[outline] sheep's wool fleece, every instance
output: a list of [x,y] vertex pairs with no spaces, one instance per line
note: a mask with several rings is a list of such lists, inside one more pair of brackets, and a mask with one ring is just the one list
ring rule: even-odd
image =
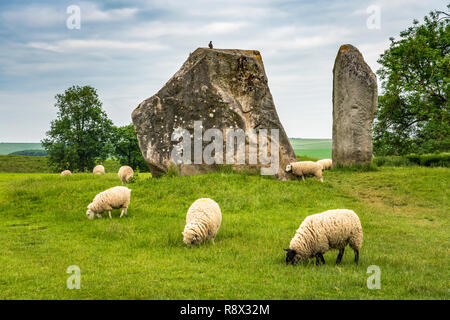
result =
[[118,174],[118,175],[120,179],[123,183],[128,183],[130,179],[130,178],[134,176],[134,172],[132,168],[129,166],[123,166],[119,169]]
[[316,162],[310,161],[303,161],[299,162],[295,162],[291,163],[292,168],[292,172],[296,175],[301,176],[313,175],[320,179],[322,178],[322,167],[318,164]]
[[106,190],[96,195],[92,203],[88,205],[88,209],[96,213],[101,213],[105,211],[109,211],[113,209],[125,208],[126,209],[130,203],[130,199],[131,191],[128,187],[118,186]]
[[61,176],[70,176],[72,174],[70,170],[65,170],[61,172]]
[[93,172],[95,174],[105,174],[105,169],[103,165],[98,165],[94,167]]
[[219,205],[214,200],[207,198],[200,198],[193,203],[188,210],[186,218],[186,225],[183,233],[184,235],[184,243],[190,243],[192,239],[189,238],[188,234],[194,233],[198,239],[197,242],[205,241],[210,239],[214,239],[220,227],[222,219],[221,211]]
[[320,159],[322,160],[318,160],[317,163],[322,166],[323,170],[327,170],[332,168],[332,159]]
[[330,249],[342,249],[348,244],[355,250],[359,250],[362,244],[363,238],[363,234],[361,224],[359,218],[354,211],[346,209],[335,209],[316,214],[310,215],[304,219],[290,243],[290,249],[295,250],[299,259],[304,260],[313,257],[318,253],[324,253]]

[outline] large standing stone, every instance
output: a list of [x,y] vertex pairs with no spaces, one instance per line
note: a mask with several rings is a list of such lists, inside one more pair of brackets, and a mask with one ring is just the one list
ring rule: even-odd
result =
[[[215,128],[222,130],[224,141],[224,154],[226,150],[226,128],[249,130],[279,129],[279,166],[276,175],[279,179],[294,178],[291,174],[286,173],[284,169],[288,163],[296,160],[294,151],[279,120],[269,88],[261,56],[257,50],[230,50],[198,48],[158,93],[142,102],[131,114],[142,153],[152,173],[156,175],[166,172],[171,164],[171,151],[178,141],[171,141],[171,134],[178,128],[187,129],[194,135],[194,121],[202,121],[202,134],[206,129]],[[180,169],[182,175],[196,174],[216,169],[217,165],[194,164],[194,154],[192,150],[192,164],[181,164]],[[248,153],[244,164],[232,166],[240,169],[249,167],[254,168],[264,167],[264,165],[249,165]],[[203,148],[209,143],[203,141]],[[248,150],[248,137],[245,149]]]
[[341,46],[335,60],[333,71],[333,144],[332,151],[333,165],[349,165],[354,164],[361,165],[370,163],[372,158],[372,124],[377,108],[377,81],[375,75],[364,60],[362,55],[356,47],[347,44]]

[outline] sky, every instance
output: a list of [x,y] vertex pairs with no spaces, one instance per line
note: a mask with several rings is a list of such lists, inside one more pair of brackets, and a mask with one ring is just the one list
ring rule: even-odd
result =
[[[289,137],[308,138],[332,138],[332,71],[335,58],[340,45],[349,43],[357,47],[374,72],[378,69],[377,59],[389,46],[389,37],[396,37],[416,19],[420,20],[432,10],[446,11],[446,2],[442,0],[304,1],[281,0],[171,1],[116,0],[104,1],[0,1],[0,142],[38,142],[44,138],[52,120],[56,118],[55,95],[74,85],[89,85],[96,88],[106,113],[117,126],[131,123],[131,113],[138,104],[158,91],[181,66],[191,52],[200,47],[206,47],[211,39],[215,48],[226,48],[259,50],[262,56],[271,92],[281,121]],[[74,22],[70,5],[80,8],[80,28],[69,28]]]

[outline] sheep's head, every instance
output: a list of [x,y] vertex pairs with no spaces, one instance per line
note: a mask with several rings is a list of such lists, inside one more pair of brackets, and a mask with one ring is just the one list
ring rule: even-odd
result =
[[293,264],[297,261],[296,260],[295,258],[297,253],[295,250],[289,249],[284,249],[285,252],[286,250],[286,265]]
[[292,167],[291,164],[288,164],[286,167],[285,171],[288,172],[292,171]]
[[184,232],[182,232],[183,238],[183,242],[188,245],[200,243],[199,238],[194,230],[186,228]]
[[94,218],[95,213],[90,209],[89,208],[86,212],[86,214],[87,218],[93,220],[91,219],[95,219]]

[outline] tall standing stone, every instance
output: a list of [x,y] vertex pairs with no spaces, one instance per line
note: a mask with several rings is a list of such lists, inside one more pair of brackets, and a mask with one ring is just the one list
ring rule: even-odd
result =
[[[171,152],[178,142],[171,141],[172,134],[179,129],[188,130],[192,137],[196,137],[195,122],[202,121],[201,135],[208,129],[217,129],[223,132],[223,151],[226,152],[226,130],[231,129],[242,129],[245,133],[253,129],[257,133],[262,130],[268,130],[267,135],[273,129],[279,129],[279,143],[277,147],[279,154],[279,166],[275,175],[279,179],[295,178],[292,174],[286,173],[284,169],[289,162],[296,161],[296,156],[280,121],[268,85],[268,81],[260,53],[254,50],[215,49],[197,48],[188,58],[179,70],[156,94],[142,102],[132,113],[132,119],[142,153],[153,175],[159,175],[167,171],[172,162]],[[193,154],[195,143],[193,140],[192,147],[192,163],[179,165],[180,175],[191,175],[210,171],[218,168],[217,164],[196,163]],[[245,161],[232,167],[239,169],[268,167],[264,164],[253,165],[253,161],[249,161],[248,152]],[[208,144],[203,141],[203,148]],[[249,141],[247,137],[247,150]]]
[[354,164],[359,165],[370,164],[372,157],[372,127],[373,121],[377,108],[377,80],[375,75],[364,60],[362,55],[357,48],[351,45],[347,44],[341,46],[336,57],[333,72],[333,142],[332,151],[333,165],[350,165]]

